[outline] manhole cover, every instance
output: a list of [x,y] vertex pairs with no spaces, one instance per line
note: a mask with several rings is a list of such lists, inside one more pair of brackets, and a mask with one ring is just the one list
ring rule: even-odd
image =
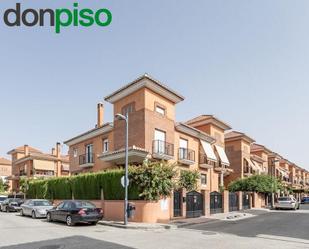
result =
[[43,246],[38,249],[63,249],[64,247],[64,245],[46,245],[48,246]]
[[214,232],[207,231],[202,233],[204,235],[215,235],[218,233]]

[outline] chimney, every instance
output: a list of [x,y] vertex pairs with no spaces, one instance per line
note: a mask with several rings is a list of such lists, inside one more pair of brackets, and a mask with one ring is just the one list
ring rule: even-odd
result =
[[57,142],[56,145],[56,157],[59,158],[60,158],[61,149],[60,146],[60,142]]
[[52,155],[56,155],[55,148],[52,148]]
[[103,120],[104,110],[103,103],[99,102],[97,105],[97,123],[96,127],[99,128],[103,126]]
[[28,156],[29,154],[29,146],[28,145],[24,145],[24,152],[25,156]]

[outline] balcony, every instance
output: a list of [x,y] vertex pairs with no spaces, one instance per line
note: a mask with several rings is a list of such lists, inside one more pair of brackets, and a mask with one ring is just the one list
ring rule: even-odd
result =
[[94,163],[94,155],[92,152],[91,154],[87,154],[81,155],[79,157],[79,163],[80,167],[85,168],[89,167],[93,167]]
[[219,166],[218,165],[218,163],[212,160],[209,160],[206,154],[200,153],[199,158],[199,167],[203,168],[208,169],[215,167]]
[[168,143],[164,141],[159,140],[155,140],[153,141],[152,150],[152,157],[157,159],[166,160],[170,160],[174,158],[174,145],[170,143]]
[[190,149],[184,148],[179,148],[178,153],[178,161],[179,163],[187,165],[191,165],[195,163],[195,151]]

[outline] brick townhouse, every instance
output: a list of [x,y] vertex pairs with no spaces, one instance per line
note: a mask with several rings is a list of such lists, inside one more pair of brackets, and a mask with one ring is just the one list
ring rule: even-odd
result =
[[[223,198],[220,192],[220,185],[224,186],[224,179],[231,173],[230,164],[225,152],[224,132],[232,127],[212,115],[202,115],[185,122],[177,122],[175,117],[177,104],[185,98],[160,82],[145,74],[106,97],[105,101],[113,105],[113,111],[114,117],[118,113],[124,114],[128,113],[129,121],[129,164],[140,164],[146,159],[152,161],[165,160],[171,163],[176,163],[178,168],[184,170],[199,170],[201,177],[198,186],[198,190],[188,193],[175,191],[173,198],[173,204],[172,217],[183,216],[191,217],[214,212],[223,212],[224,207]],[[76,174],[83,172],[94,172],[115,167],[123,166],[125,161],[125,152],[124,148],[125,138],[125,122],[115,119],[111,122],[104,122],[104,105],[100,102],[97,107],[97,124],[94,128],[64,142],[69,146],[70,172]],[[183,204],[183,198],[187,198],[187,205]],[[194,204],[189,201],[194,199]]]
[[11,175],[12,169],[12,165],[11,161],[5,158],[0,157],[0,178],[1,178],[3,183],[7,181],[6,178]]
[[297,184],[302,179],[308,181],[308,172],[294,169],[291,174],[291,168],[295,164],[282,165],[282,157],[263,146],[255,143],[254,139],[243,133],[231,130],[230,126],[213,115],[201,115],[184,122],[176,122],[176,105],[184,100],[183,96],[146,74],[108,95],[104,100],[113,106],[113,119],[110,123],[105,121],[103,103],[97,103],[97,122],[95,127],[64,142],[69,147],[70,169],[71,174],[77,174],[85,172],[95,172],[116,167],[123,167],[125,162],[125,122],[115,118],[116,114],[128,114],[129,122],[129,163],[138,165],[146,159],[151,161],[164,160],[177,165],[178,169],[185,170],[198,170],[201,176],[197,190],[188,193],[184,190],[174,192],[170,200],[169,213],[168,219],[179,217],[196,217],[209,214],[236,210],[240,208],[261,207],[269,204],[267,196],[254,193],[230,193],[222,191],[221,186],[227,187],[231,181],[257,174],[268,174],[277,177],[286,182],[286,184],[297,176]]
[[60,143],[56,143],[56,148],[53,148],[51,154],[45,153],[39,150],[27,145],[21,146],[9,151],[8,154],[11,155],[12,161],[12,174],[7,178],[11,183],[11,191],[18,192],[20,187],[19,181],[21,177],[34,178],[46,178],[54,176],[58,176],[69,175],[69,158],[65,155],[61,155],[61,149]]

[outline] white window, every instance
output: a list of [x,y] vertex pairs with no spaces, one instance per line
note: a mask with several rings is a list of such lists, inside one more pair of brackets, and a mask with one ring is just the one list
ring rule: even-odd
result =
[[104,139],[103,142],[103,153],[108,152],[109,148],[109,143],[108,139]]
[[163,131],[156,129],[155,130],[154,137],[154,141],[155,145],[154,148],[156,153],[165,153],[165,147],[166,133]]
[[77,149],[75,147],[73,150],[73,157],[76,158],[77,156]]
[[184,139],[180,139],[179,144],[179,155],[180,159],[186,159],[188,156],[188,150],[187,152],[188,144],[188,140]]
[[86,163],[93,163],[93,146],[92,144],[88,144],[87,146],[86,144]]
[[203,185],[207,185],[207,175],[205,174],[201,174],[200,178],[202,186]]
[[188,140],[184,139],[181,138],[179,143],[179,147],[182,148],[187,149],[188,147]]
[[162,115],[165,115],[165,109],[159,106],[156,106],[155,109],[156,112]]

